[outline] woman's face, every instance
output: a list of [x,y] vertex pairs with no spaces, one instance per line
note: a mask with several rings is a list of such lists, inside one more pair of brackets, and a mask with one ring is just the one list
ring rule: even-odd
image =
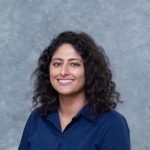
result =
[[59,94],[64,95],[83,94],[84,94],[85,77],[84,72],[84,66],[82,57],[79,54],[73,47],[71,44],[67,44],[67,43],[59,47],[54,54],[50,63],[50,81],[53,87]]

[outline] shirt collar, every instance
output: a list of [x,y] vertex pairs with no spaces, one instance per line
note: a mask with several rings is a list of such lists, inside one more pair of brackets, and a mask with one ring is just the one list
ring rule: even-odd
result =
[[76,114],[74,118],[76,118],[80,116],[81,115],[88,120],[94,122],[96,121],[96,116],[90,112],[90,107],[88,103],[86,104],[85,104],[81,110]]
[[[82,116],[86,119],[92,122],[95,122],[96,120],[96,116],[90,112],[90,107],[88,103],[86,104],[85,104],[77,114],[73,117],[74,119],[79,117]],[[56,105],[55,106],[52,112],[48,115],[47,119],[52,121],[56,120],[54,119],[57,115],[58,117],[58,104]]]

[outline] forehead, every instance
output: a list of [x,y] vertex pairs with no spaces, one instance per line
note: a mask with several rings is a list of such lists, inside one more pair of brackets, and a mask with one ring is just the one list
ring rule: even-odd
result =
[[72,58],[82,59],[80,55],[74,48],[71,44],[66,43],[66,44],[61,45],[56,51],[53,56],[52,59],[55,58],[68,59],[72,59],[70,58],[74,59]]

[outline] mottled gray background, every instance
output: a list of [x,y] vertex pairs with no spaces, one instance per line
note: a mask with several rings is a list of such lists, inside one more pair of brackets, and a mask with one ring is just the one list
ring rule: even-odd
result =
[[49,43],[52,38],[60,32],[66,30],[84,31],[90,34],[100,44],[105,48],[111,62],[111,66],[118,89],[122,95],[122,99],[126,102],[118,107],[118,111],[122,113],[127,118],[129,126],[130,126],[132,147],[133,150],[148,150],[150,146],[150,101],[149,97],[150,89],[150,38],[150,0],[0,0],[0,150],[16,150],[18,146],[25,123],[31,110],[32,88],[30,84],[30,76],[36,65],[37,59],[40,53]]

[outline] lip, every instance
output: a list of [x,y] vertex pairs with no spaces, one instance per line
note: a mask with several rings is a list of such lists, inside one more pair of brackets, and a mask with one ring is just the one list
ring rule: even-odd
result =
[[73,79],[57,79],[57,80],[59,84],[64,86],[69,85],[75,80]]

